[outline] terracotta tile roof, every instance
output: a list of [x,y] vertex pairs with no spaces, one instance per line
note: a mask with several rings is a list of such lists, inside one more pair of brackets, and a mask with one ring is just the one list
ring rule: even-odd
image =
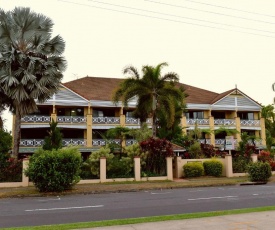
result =
[[[91,77],[87,76],[79,79],[64,83],[63,85],[75,92],[88,100],[99,100],[110,101],[112,97],[113,92],[125,78],[113,78],[95,77]],[[177,83],[177,87],[182,87],[185,89],[185,93],[188,95],[186,99],[186,103],[201,104],[211,104],[217,101],[233,91],[235,89],[224,92],[225,93],[220,94],[210,91],[189,85],[181,83]]]
[[82,78],[65,83],[63,83],[63,85],[80,95],[88,100],[98,100],[109,101],[111,100],[113,91],[119,86],[119,83],[124,79],[114,78],[92,77],[86,77]]

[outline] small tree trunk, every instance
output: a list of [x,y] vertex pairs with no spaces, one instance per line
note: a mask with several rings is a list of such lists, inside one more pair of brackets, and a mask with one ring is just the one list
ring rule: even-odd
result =
[[21,134],[21,115],[18,108],[16,106],[15,123],[14,133],[13,136],[14,134],[13,141],[13,147],[12,156],[16,158],[17,159],[18,159],[19,151],[20,140]]

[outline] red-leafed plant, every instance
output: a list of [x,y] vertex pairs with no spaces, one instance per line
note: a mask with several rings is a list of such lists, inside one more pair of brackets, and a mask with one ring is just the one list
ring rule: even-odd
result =
[[165,175],[166,171],[166,157],[170,157],[174,156],[174,155],[171,142],[167,141],[166,139],[150,138],[140,143],[141,150],[148,153],[145,167],[145,171],[153,174],[160,175]]

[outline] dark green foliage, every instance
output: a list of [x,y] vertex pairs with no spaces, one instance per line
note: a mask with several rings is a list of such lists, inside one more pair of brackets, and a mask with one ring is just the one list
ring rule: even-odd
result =
[[219,161],[215,159],[210,159],[212,160],[204,161],[203,163],[204,171],[206,175],[211,176],[220,177],[222,174],[223,164]]
[[2,154],[6,154],[11,150],[12,142],[12,137],[10,133],[4,130],[0,129],[0,159]]
[[58,123],[53,120],[52,120],[50,124],[50,130],[48,132],[49,135],[45,137],[43,148],[45,150],[50,150],[57,149],[55,150],[62,148],[62,133],[60,132],[60,128],[57,127]]
[[199,177],[203,175],[204,174],[204,170],[203,165],[201,162],[190,162],[186,164],[183,167],[184,176],[187,177]]
[[248,166],[251,161],[249,158],[246,158],[242,156],[237,156],[239,157],[232,157],[232,161],[233,173],[243,173],[247,172],[247,168]]
[[8,154],[1,154],[0,157],[0,182],[18,182],[22,181],[22,160],[18,160],[15,158],[9,158]]
[[266,162],[261,162],[257,161],[259,162],[255,162],[248,165],[248,172],[250,180],[254,182],[267,182],[268,180],[271,176],[272,175],[271,170],[271,166]]
[[145,170],[145,171],[154,173],[160,175],[165,175],[166,173],[166,157],[173,157],[174,155],[171,142],[167,141],[166,139],[150,138],[149,139],[140,143],[140,146],[143,152],[147,152],[148,153],[146,161]]
[[124,158],[125,157],[121,158],[119,156],[115,156],[111,161],[111,165],[110,168],[107,173],[107,178],[127,178],[134,177],[134,175],[133,166],[131,169],[130,164],[130,159]]
[[80,180],[79,176],[82,160],[81,155],[77,148],[65,148],[61,149],[55,150],[50,151],[41,149],[37,150],[30,158],[29,166],[25,173],[30,179],[34,184],[37,189],[41,192],[61,192],[67,189],[69,189]]

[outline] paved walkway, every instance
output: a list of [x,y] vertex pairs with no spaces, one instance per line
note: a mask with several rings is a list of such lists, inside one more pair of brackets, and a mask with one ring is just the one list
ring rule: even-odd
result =
[[98,230],[160,230],[208,230],[271,230],[275,229],[275,211],[267,211],[265,212],[251,213],[231,215],[212,217],[198,218],[194,219],[180,220],[160,222],[147,223],[116,226],[82,229],[80,230],[91,230],[89,229]]

